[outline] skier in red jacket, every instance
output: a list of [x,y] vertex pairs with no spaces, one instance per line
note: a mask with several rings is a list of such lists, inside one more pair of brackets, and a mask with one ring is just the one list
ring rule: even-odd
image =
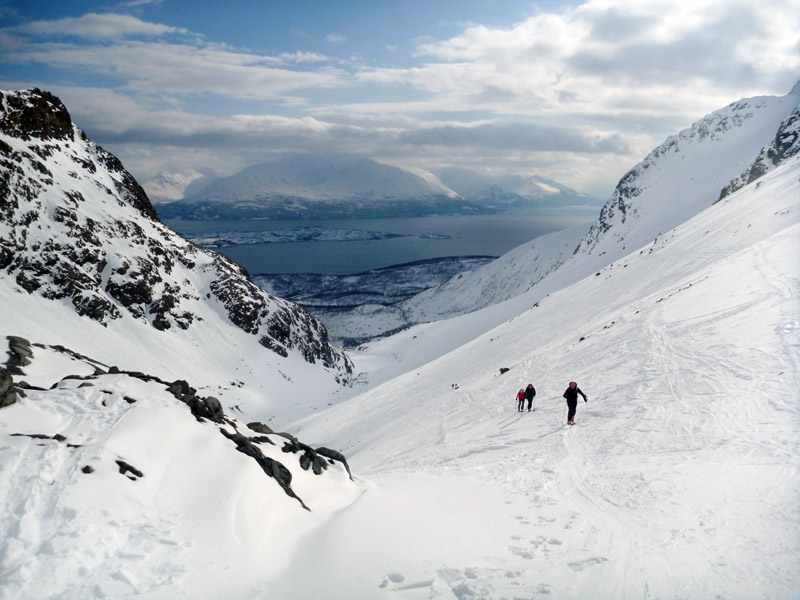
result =
[[525,389],[520,389],[516,397],[517,401],[517,408],[518,412],[524,412],[525,394]]

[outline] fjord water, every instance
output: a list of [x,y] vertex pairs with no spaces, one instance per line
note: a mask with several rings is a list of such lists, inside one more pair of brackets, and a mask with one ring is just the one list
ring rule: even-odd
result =
[[[217,250],[244,267],[252,274],[267,273],[313,273],[343,275],[414,261],[449,256],[499,256],[517,246],[542,235],[595,220],[597,208],[577,208],[547,212],[464,216],[438,216],[413,218],[317,220],[198,221],[166,220],[166,224],[181,234],[222,231],[268,231],[314,225],[335,229],[353,229],[402,234],[409,236],[380,240],[341,242],[299,242],[244,245]],[[446,239],[430,239],[418,237],[425,234],[439,234],[450,237]]]

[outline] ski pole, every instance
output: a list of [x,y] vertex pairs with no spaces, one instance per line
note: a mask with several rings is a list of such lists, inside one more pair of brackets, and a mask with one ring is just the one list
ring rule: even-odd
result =
[[566,417],[566,404],[565,402],[564,408],[564,412],[562,414],[562,422],[564,422]]

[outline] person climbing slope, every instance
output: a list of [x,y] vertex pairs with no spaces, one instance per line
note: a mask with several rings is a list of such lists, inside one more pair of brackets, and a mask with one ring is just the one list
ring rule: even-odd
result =
[[532,412],[531,411],[533,400],[536,394],[536,391],[533,385],[529,383],[525,390],[525,397],[527,401],[527,408],[528,412]]
[[569,411],[567,423],[570,425],[574,425],[574,420],[577,408],[577,398],[579,393],[583,397],[585,402],[588,402],[588,397],[577,387],[577,383],[575,381],[571,381],[563,396],[566,399]]
[[525,389],[520,389],[516,397],[517,403],[517,408],[518,412],[523,412],[524,408],[525,398]]

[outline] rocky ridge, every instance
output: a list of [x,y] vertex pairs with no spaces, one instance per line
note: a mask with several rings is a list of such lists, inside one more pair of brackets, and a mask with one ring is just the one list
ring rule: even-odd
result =
[[[290,433],[276,432],[263,423],[255,422],[244,425],[226,415],[220,400],[212,396],[202,396],[185,380],[166,381],[158,377],[140,372],[123,370],[116,366],[110,366],[64,347],[35,343],[18,336],[6,336],[8,343],[6,366],[0,367],[0,408],[11,406],[22,398],[42,402],[52,393],[70,391],[75,394],[94,394],[98,388],[107,396],[98,403],[87,400],[82,419],[94,419],[93,412],[102,412],[124,390],[122,402],[115,402],[124,412],[131,410],[142,398],[129,391],[128,379],[154,384],[185,405],[198,422],[209,422],[215,424],[220,433],[234,444],[236,450],[252,458],[267,476],[273,478],[288,496],[297,500],[305,510],[311,510],[292,488],[292,473],[282,462],[265,455],[261,448],[265,445],[275,446],[282,442],[282,453],[298,455],[299,468],[320,475],[336,462],[341,463],[351,481],[352,477],[346,458],[338,451],[323,447],[315,448],[301,442]],[[69,358],[80,372],[62,375],[48,387],[27,383],[25,369],[35,362],[37,353],[41,353],[51,360],[54,354]],[[121,458],[116,458],[120,473],[135,481],[145,476],[147,468],[140,469]],[[44,433],[27,431],[10,434],[67,443],[68,437],[60,431]],[[79,444],[67,444],[74,448],[99,441],[83,436]],[[97,466],[89,464],[83,467],[83,473],[93,473]]]

